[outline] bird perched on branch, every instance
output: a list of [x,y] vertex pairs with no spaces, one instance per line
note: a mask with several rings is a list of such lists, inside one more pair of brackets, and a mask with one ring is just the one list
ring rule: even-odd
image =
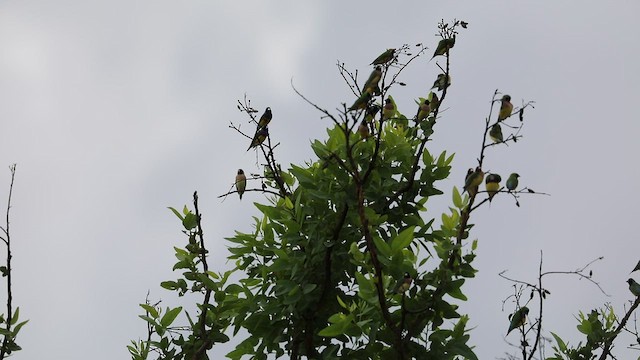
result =
[[260,129],[268,125],[272,118],[272,113],[270,107],[267,107],[265,111],[261,116],[258,122],[258,129]]
[[235,184],[240,200],[241,200],[246,188],[246,177],[243,170],[242,169],[238,169],[237,174],[235,180]]
[[431,111],[429,100],[425,99],[423,103],[420,104],[416,117],[416,122],[420,122],[428,117],[428,116]]
[[382,110],[383,119],[390,119],[395,114],[396,108],[395,104],[392,98],[388,97],[389,98],[385,99],[385,104]]
[[500,187],[500,183],[501,179],[500,175],[496,174],[488,174],[486,178],[485,183],[486,189],[489,197],[489,201],[491,202],[493,198],[498,191]]
[[411,276],[407,271],[404,275],[403,279],[399,281],[397,286],[396,287],[396,292],[400,294],[406,292],[410,287],[413,281],[412,277]]
[[507,188],[510,192],[516,190],[517,186],[518,188],[519,181],[519,177],[520,175],[516,173],[512,173],[509,177],[506,182],[506,186]]
[[268,132],[268,128],[266,126],[257,130],[247,151],[262,144],[269,134]]
[[362,139],[366,140],[370,135],[370,131],[368,126],[365,120],[363,119],[358,128],[358,131]]
[[369,92],[373,94],[374,94],[378,91],[379,91],[378,83],[380,80],[382,76],[382,71],[380,66],[376,66],[365,83],[363,87],[363,92]]
[[387,49],[387,50],[378,56],[370,65],[383,65],[389,62],[394,59],[395,51],[397,49]]
[[504,95],[501,100],[501,105],[498,117],[498,121],[502,121],[511,116],[511,114],[513,110],[513,106],[511,102],[510,103],[511,97],[510,95]]
[[509,328],[508,329],[507,336],[513,330],[525,324],[526,320],[526,316],[528,315],[529,311],[530,310],[526,307],[522,307],[519,309],[511,315]]
[[640,296],[640,284],[638,284],[635,280],[630,278],[630,279],[626,280],[629,285],[629,289],[633,295],[637,297]]
[[496,123],[490,128],[489,135],[491,139],[492,139],[494,143],[500,143],[504,141],[501,127],[499,123]]
[[470,196],[474,196],[477,193],[478,187],[482,182],[484,178],[484,173],[479,166],[473,171],[468,173],[465,180],[464,190],[468,192]]
[[348,108],[348,111],[363,109],[365,109],[372,98],[371,92],[366,91],[361,94],[361,95],[353,104],[352,106]]

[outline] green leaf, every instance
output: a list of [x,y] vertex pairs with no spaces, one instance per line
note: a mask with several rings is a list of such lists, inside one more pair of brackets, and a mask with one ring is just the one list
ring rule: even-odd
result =
[[149,313],[149,315],[153,318],[157,318],[159,315],[157,310],[155,307],[148,304],[139,304],[145,311]]
[[[175,290],[179,288],[177,283],[174,281],[164,281],[159,285],[163,288],[169,290]],[[141,305],[142,307],[142,304]],[[157,315],[156,316],[157,318]]]
[[391,242],[391,248],[393,255],[399,252],[403,249],[410,245],[413,240],[414,234],[415,226],[410,226],[404,230],[399,234]]
[[186,213],[184,218],[182,222],[184,227],[186,230],[190,230],[194,229],[197,225],[197,219],[196,215],[190,212]]
[[163,327],[167,327],[171,325],[177,316],[178,316],[182,309],[182,307],[178,307],[171,309],[167,308],[167,310],[163,317],[161,318],[160,323]]
[[463,209],[463,204],[461,195],[459,191],[455,185],[453,188],[453,202],[455,207],[459,209]]
[[11,320],[11,325],[15,325],[17,322],[19,318],[19,307],[16,307],[16,309]]
[[22,322],[21,322],[17,324],[14,328],[12,332],[14,334],[12,334],[14,338],[16,337],[20,330],[29,320],[27,320]]
[[551,332],[552,335],[556,341],[558,345],[559,349],[562,353],[566,352],[566,345],[564,341],[557,335],[555,333]]
[[391,248],[388,243],[387,243],[378,236],[373,234],[372,234],[375,246],[381,256],[387,258],[391,257]]
[[168,207],[168,209],[169,209],[181,220],[185,219],[184,218],[181,213],[174,208],[172,207]]

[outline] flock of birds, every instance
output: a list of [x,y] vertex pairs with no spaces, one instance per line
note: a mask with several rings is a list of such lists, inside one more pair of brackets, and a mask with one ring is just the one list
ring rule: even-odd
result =
[[[358,128],[358,132],[365,141],[371,134],[370,126],[373,127],[373,120],[377,114],[382,109],[382,120],[392,119],[396,113],[396,104],[390,96],[386,98],[382,107],[377,104],[373,104],[374,96],[381,94],[379,83],[383,75],[382,68],[395,59],[397,53],[396,49],[387,49],[370,64],[375,67],[363,85],[361,94],[347,111],[365,110],[365,115]],[[490,128],[489,136],[496,144],[504,141],[500,123],[512,115],[513,107],[510,95],[504,95],[501,99],[501,104],[497,122]],[[272,111],[268,106],[257,122],[257,127],[249,147],[247,151],[260,145],[269,137],[268,125],[272,118]],[[439,100],[437,95],[431,91],[428,98],[421,99],[414,120],[418,123],[428,118],[431,113],[439,106]],[[479,167],[468,171],[465,180],[464,190],[472,196],[476,194],[479,186],[485,178],[485,173]],[[490,202],[500,190],[501,175],[495,174],[487,174],[485,184]],[[235,180],[236,189],[241,200],[246,188],[247,180],[243,169],[238,169]],[[445,89],[450,83],[450,78],[441,73],[437,78],[432,88]],[[514,191],[518,185],[519,174],[513,172],[507,180],[506,187],[508,191]],[[439,44],[434,56],[442,55],[446,50],[446,46],[453,46],[445,41],[443,46]]]
[[[374,69],[364,84],[362,92],[356,101],[349,107],[347,111],[366,110],[365,116],[359,126],[358,131],[361,137],[366,140],[371,134],[369,127],[377,113],[381,110],[380,106],[372,103],[375,95],[380,95],[379,82],[383,75],[381,66],[385,65],[395,58],[396,49],[387,49],[371,63]],[[490,202],[500,190],[501,175],[493,173],[485,174],[480,167],[468,170],[465,180],[464,190],[472,196],[476,194],[481,183],[485,179],[485,186]],[[494,143],[500,143],[504,141],[500,123],[512,115],[513,109],[510,95],[505,95],[500,99],[501,103],[497,122],[490,127],[489,135]],[[249,147],[247,151],[262,144],[269,135],[268,126],[272,118],[272,111],[268,106],[257,122],[257,127]],[[439,104],[436,93],[430,93],[430,99],[421,99],[415,119],[417,123],[427,119],[431,112],[436,109]],[[510,322],[507,334],[516,329],[525,325],[529,310],[527,306],[522,306],[509,316]],[[403,294],[410,289],[414,279],[409,273],[405,273],[396,286],[396,293]],[[235,181],[236,190],[241,200],[246,188],[247,180],[243,170],[238,169]],[[396,112],[396,107],[392,98],[388,96],[382,109],[382,119],[386,120],[392,118]],[[512,173],[508,178],[505,185],[507,190],[511,192],[517,190],[520,174]],[[640,284],[630,277],[627,281],[631,293],[636,297],[640,297]],[[450,79],[440,75],[433,85],[441,90],[449,84]],[[632,272],[640,270],[640,261],[638,263]],[[439,53],[438,48],[434,56]]]

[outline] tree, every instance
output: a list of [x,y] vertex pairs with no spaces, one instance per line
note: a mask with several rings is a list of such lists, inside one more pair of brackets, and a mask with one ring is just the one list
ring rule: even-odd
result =
[[[385,51],[372,62],[372,73],[362,86],[356,73],[338,63],[339,71],[357,98],[351,107],[343,103],[336,114],[317,105],[293,88],[300,96],[332,123],[325,140],[312,143],[317,160],[283,170],[276,158],[277,134],[268,133],[268,122],[260,122],[249,100],[239,101],[238,108],[256,123],[255,134],[244,134],[233,123],[231,127],[251,140],[264,160],[264,173],[248,176],[246,191],[266,192],[269,203],[256,205],[261,214],[252,233],[238,233],[227,239],[231,245],[229,259],[234,260],[235,268],[219,273],[209,269],[197,193],[193,194],[193,208],[171,209],[181,221],[188,241],[184,248],[175,248],[176,262],[173,269],[182,271],[182,277],[161,283],[162,287],[184,295],[191,292],[203,295],[195,317],[187,313],[188,326],[172,325],[183,308],[164,308],[148,299],[142,306],[147,327],[146,339],[132,342],[128,347],[133,359],[147,359],[154,352],[160,359],[208,359],[207,351],[243,329],[249,334],[227,355],[230,359],[279,357],[319,359],[477,359],[469,344],[468,315],[460,314],[456,302],[468,300],[462,290],[465,280],[473,278],[476,240],[469,241],[472,213],[498,196],[512,197],[518,207],[520,196],[539,193],[517,184],[517,176],[511,177],[504,186],[499,174],[485,174],[486,149],[519,141],[526,108],[534,107],[532,101],[513,107],[510,96],[494,92],[481,141],[480,155],[468,172],[462,192],[456,187],[452,192],[452,206],[438,218],[425,207],[429,198],[445,194],[436,185],[449,176],[454,155],[430,153],[427,147],[437,127],[451,82],[450,59],[460,29],[468,27],[466,22],[439,23],[439,41],[432,57],[438,69],[433,86],[419,94],[415,108],[400,112],[391,94],[395,87],[407,85],[399,80],[403,70],[428,50],[419,43],[415,51],[407,45]],[[541,319],[530,321],[529,330],[536,326],[534,346],[527,345],[526,316],[513,327],[521,329],[523,359],[534,356],[540,337]],[[535,288],[541,302],[547,294],[541,284]],[[513,314],[522,314],[525,306],[518,302]]]

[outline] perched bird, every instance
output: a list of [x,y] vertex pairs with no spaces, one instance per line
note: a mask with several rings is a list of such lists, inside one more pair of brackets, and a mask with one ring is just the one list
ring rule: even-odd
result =
[[242,169],[238,169],[237,174],[235,180],[235,185],[238,193],[241,200],[246,188],[246,177],[243,170]]
[[268,125],[272,118],[272,113],[270,107],[267,107],[265,111],[261,116],[258,123],[258,129],[262,128]]
[[528,315],[529,311],[530,310],[526,307],[522,307],[519,309],[511,315],[510,325],[508,330],[507,335],[513,330],[525,324],[526,320],[526,316]]
[[395,104],[392,98],[388,97],[385,101],[385,104],[382,110],[383,118],[384,119],[390,119],[395,113],[396,109]]
[[266,126],[262,128],[258,130],[257,130],[247,151],[251,149],[252,148],[256,147],[261,144],[262,144],[269,134],[268,132],[268,128]]
[[451,85],[451,76],[448,76],[444,74],[439,74],[433,84],[432,89],[436,87],[438,91],[442,91],[443,90]]
[[387,49],[387,50],[378,56],[370,65],[381,65],[385,64],[389,62],[394,59],[395,51],[397,49]]
[[406,292],[410,287],[413,281],[412,277],[411,276],[407,271],[404,275],[403,279],[399,282],[396,288],[396,292],[400,294]]
[[367,107],[364,120],[368,123],[371,123],[375,118],[375,117],[380,110],[381,109],[380,105],[376,104],[370,105],[372,106]]
[[640,284],[635,281],[635,280],[630,278],[630,279],[626,280],[629,285],[629,289],[633,295],[637,297],[640,296]]
[[437,94],[433,92],[430,92],[429,96],[427,98],[430,102],[430,106],[431,110],[435,111],[438,108],[439,104],[439,100]]
[[636,271],[639,270],[640,270],[640,261],[639,261],[632,271],[631,272],[631,273]]
[[361,94],[361,95],[353,104],[352,106],[348,108],[348,111],[356,110],[361,109],[365,109],[367,106],[372,97],[371,93],[367,91],[366,91]]
[[506,182],[506,186],[509,191],[514,191],[518,186],[519,181],[518,179],[520,175],[516,173],[512,173],[509,177]]
[[376,66],[365,83],[363,87],[363,92],[367,92],[374,93],[379,90],[378,82],[379,82],[382,76],[382,70],[380,66]]
[[478,187],[482,182],[484,178],[484,173],[479,166],[474,171],[467,174],[465,181],[464,190],[468,192],[470,196],[474,196],[477,192]]
[[492,199],[498,191],[500,187],[501,178],[500,175],[496,174],[488,174],[485,181],[486,190],[488,194],[490,203]]
[[420,104],[416,117],[416,121],[419,122],[427,118],[431,110],[429,100],[425,99],[423,103],[421,104]]
[[440,40],[436,48],[432,57],[433,58],[437,56],[443,55],[448,52],[448,50],[454,47],[455,43],[455,37],[451,37],[453,38],[448,38]]
[[370,135],[370,131],[368,126],[365,120],[363,119],[358,128],[358,131],[362,139],[366,140]]
[[511,102],[510,103],[511,98],[510,95],[504,95],[501,100],[501,105],[498,117],[498,121],[502,121],[507,118],[510,117],[513,110],[513,106]]
[[498,122],[491,127],[491,128],[489,132],[489,135],[491,139],[492,139],[494,143],[500,143],[504,141],[501,127]]

